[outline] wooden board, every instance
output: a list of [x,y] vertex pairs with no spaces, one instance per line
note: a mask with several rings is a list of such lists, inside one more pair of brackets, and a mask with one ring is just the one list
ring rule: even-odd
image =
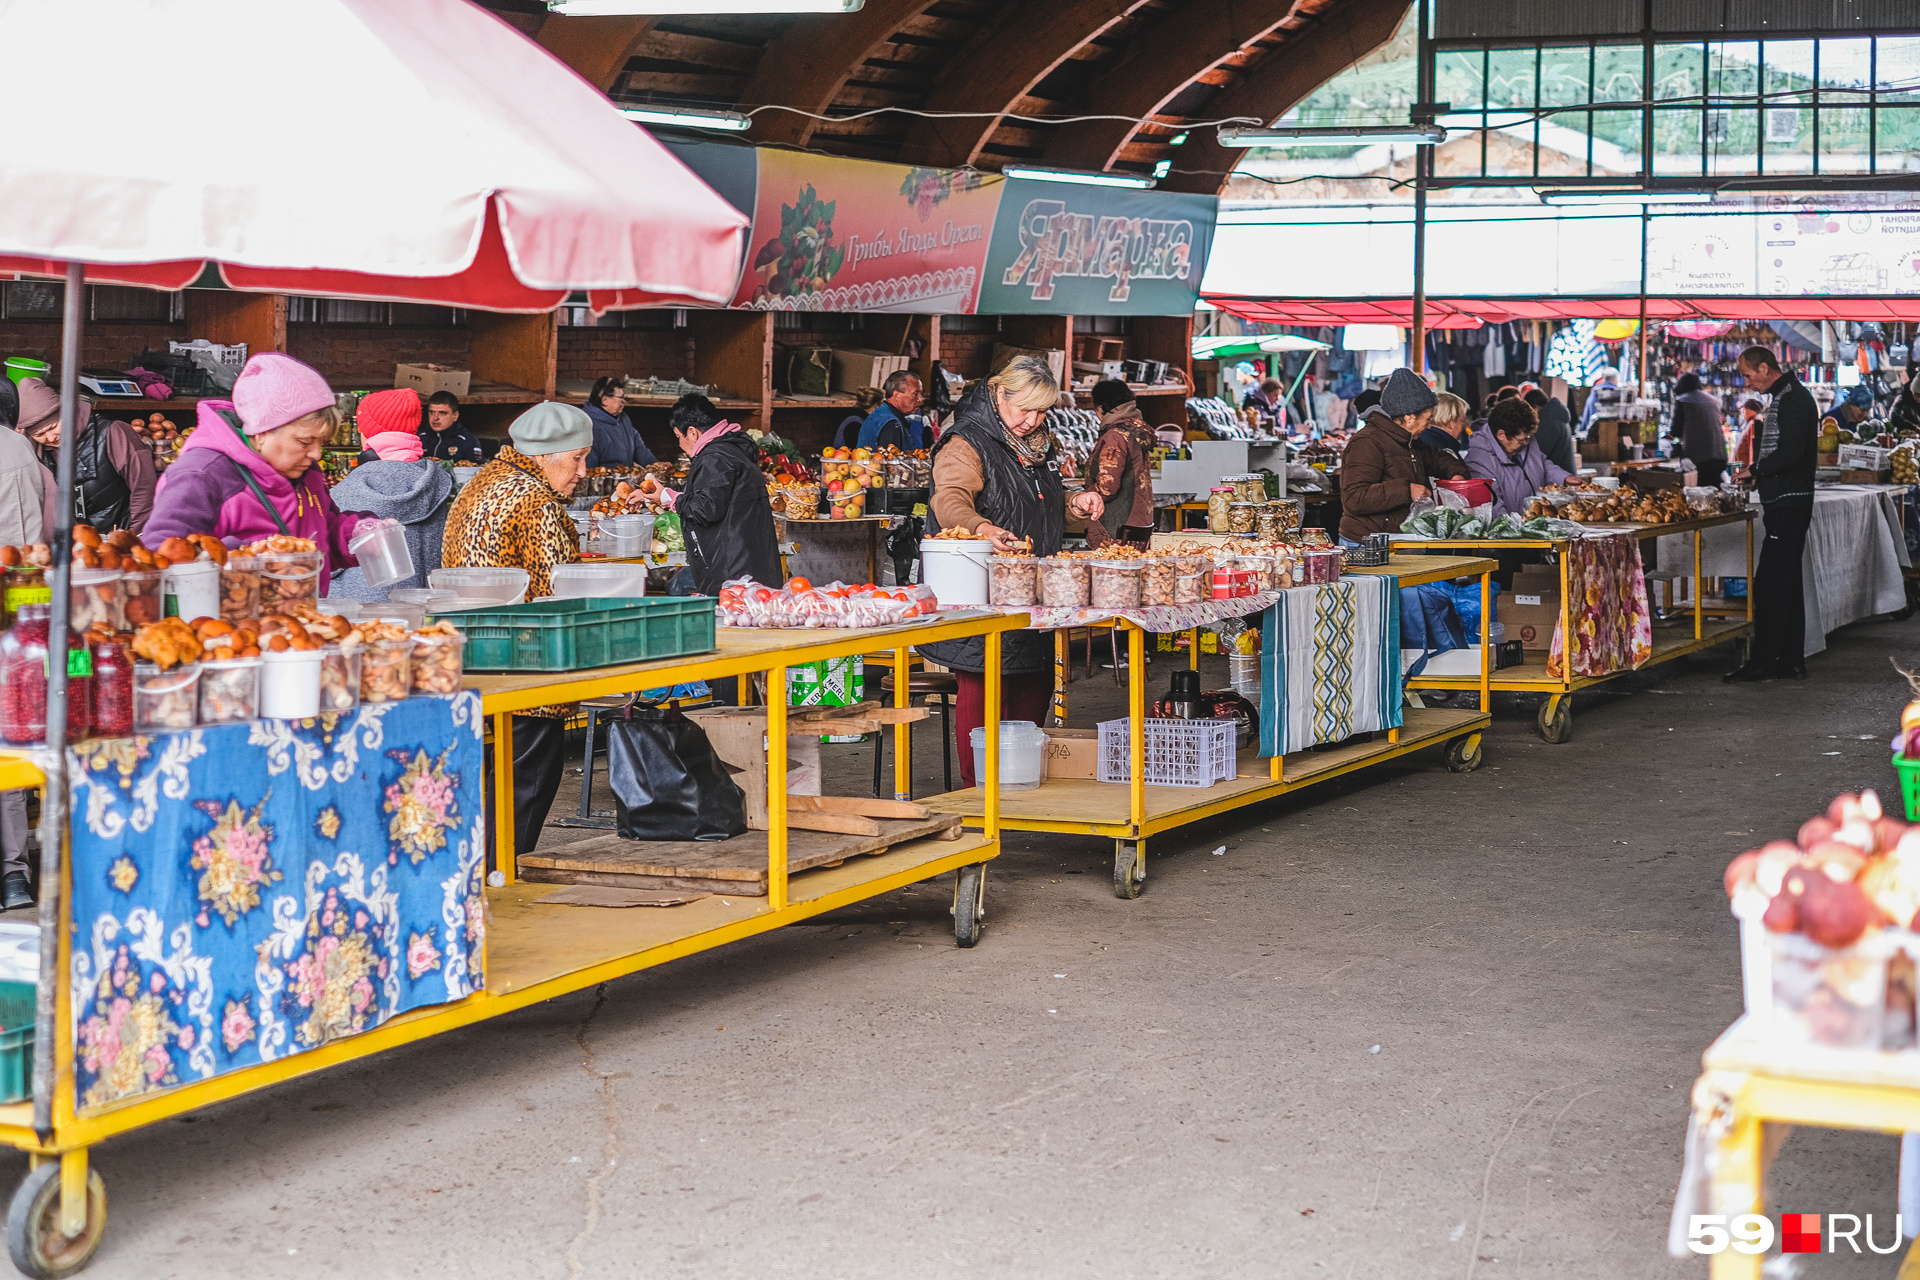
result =
[[[761,897],[767,893],[768,837],[765,831],[751,831],[732,840],[720,842],[662,842],[625,840],[615,835],[594,838],[548,853],[522,854],[517,862],[522,879],[535,882],[582,884],[651,889],[701,889],[707,892]],[[789,829],[788,864],[789,875],[817,867],[834,866],[850,858],[882,852],[892,845],[925,836],[959,839],[960,816],[936,813],[923,820],[873,819],[878,834],[869,836]]]
[[674,907],[697,901],[711,895],[701,890],[669,890],[621,888],[576,884],[546,895],[538,900],[540,905],[566,905],[611,908],[652,907]]

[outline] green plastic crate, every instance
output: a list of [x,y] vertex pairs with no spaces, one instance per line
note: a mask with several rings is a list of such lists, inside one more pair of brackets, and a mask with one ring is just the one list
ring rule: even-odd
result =
[[561,672],[704,653],[716,649],[716,602],[712,597],[565,598],[436,615],[435,619],[454,623],[467,637],[462,661],[468,671]]
[[1892,756],[1892,762],[1900,777],[1906,811],[1909,821],[1920,822],[1920,759],[1911,759],[1898,754]]
[[15,1103],[31,1098],[36,1021],[37,991],[35,984],[0,980],[0,1026],[5,1028],[0,1034],[0,1103]]

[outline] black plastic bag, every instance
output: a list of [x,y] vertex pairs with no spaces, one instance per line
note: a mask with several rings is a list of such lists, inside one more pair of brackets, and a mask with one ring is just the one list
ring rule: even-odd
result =
[[676,709],[635,708],[609,725],[609,774],[617,805],[619,835],[629,839],[663,841],[719,841],[739,836],[747,830],[742,789],[732,781],[703,730]]

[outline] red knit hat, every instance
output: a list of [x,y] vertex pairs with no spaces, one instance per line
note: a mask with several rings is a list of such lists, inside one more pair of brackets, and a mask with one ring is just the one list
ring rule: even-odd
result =
[[363,440],[368,440],[377,435],[395,431],[416,432],[422,419],[422,407],[418,393],[406,387],[372,393],[361,400],[356,411],[356,422]]

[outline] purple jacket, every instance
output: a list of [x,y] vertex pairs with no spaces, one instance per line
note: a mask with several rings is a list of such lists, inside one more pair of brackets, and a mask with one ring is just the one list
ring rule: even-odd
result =
[[201,400],[195,429],[182,446],[178,459],[161,475],[155,493],[153,512],[140,536],[151,549],[168,537],[208,532],[232,547],[280,533],[282,529],[243,478],[244,467],[286,524],[288,534],[313,540],[326,556],[328,576],[358,563],[347,550],[348,541],[364,513],[340,512],[335,505],[320,467],[310,468],[297,482],[287,480],[243,440],[234,406],[229,400]]
[[1482,429],[1471,435],[1465,460],[1471,476],[1491,481],[1494,491],[1494,515],[1513,514],[1524,515],[1527,502],[1543,485],[1557,483],[1567,478],[1569,473],[1546,457],[1541,451],[1536,440],[1530,439],[1517,458],[1510,457],[1500,445],[1492,429]]

